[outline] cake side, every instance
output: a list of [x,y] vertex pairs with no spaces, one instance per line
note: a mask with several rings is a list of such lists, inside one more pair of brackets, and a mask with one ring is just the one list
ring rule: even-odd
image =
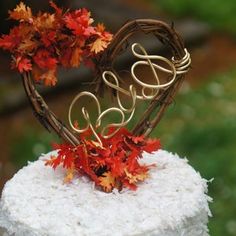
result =
[[207,223],[210,213],[207,202],[211,199],[206,195],[207,189],[207,182],[188,164],[186,159],[182,159],[175,155],[162,150],[151,154],[144,153],[144,158],[139,161],[148,164],[157,164],[150,170],[150,178],[140,185],[137,191],[123,190],[121,194],[115,190],[109,194],[99,191],[94,188],[94,184],[85,177],[81,177],[75,180],[70,184],[63,184],[64,170],[59,168],[55,171],[44,166],[44,159],[50,158],[50,153],[42,157],[37,161],[20,170],[5,186],[2,195],[0,206],[0,226],[6,229],[10,235],[22,236],[24,235],[31,236],[46,235],[50,236],[87,235],[93,235],[106,236],[110,235],[131,236],[139,235],[156,236],[204,236],[208,235]]

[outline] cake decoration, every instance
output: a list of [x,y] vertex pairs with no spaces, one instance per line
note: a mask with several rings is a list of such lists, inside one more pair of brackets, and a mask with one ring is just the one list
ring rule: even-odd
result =
[[[67,170],[64,182],[69,182],[73,179],[85,175],[95,182],[96,186],[106,192],[110,192],[115,188],[121,190],[126,187],[135,191],[138,183],[144,181],[148,176],[149,169],[154,165],[145,165],[138,162],[144,152],[151,153],[160,149],[160,139],[149,139],[149,135],[159,122],[168,106],[172,101],[185,76],[189,69],[191,62],[190,55],[185,47],[181,38],[176,32],[173,27],[161,21],[149,19],[132,20],[123,25],[114,36],[106,30],[103,24],[94,25],[90,13],[87,9],[69,10],[62,10],[52,0],[50,4],[55,13],[40,12],[35,17],[30,9],[22,1],[13,11],[9,11],[10,18],[19,22],[18,26],[13,27],[8,35],[3,35],[0,40],[0,47],[10,52],[12,56],[12,68],[16,68],[20,72],[26,94],[28,97],[36,117],[47,130],[56,132],[62,138],[62,143],[53,145],[58,152],[44,163],[56,169],[60,164]],[[93,88],[89,91],[82,91],[74,99],[68,109],[69,128],[53,113],[36,88],[36,84],[43,84],[47,86],[55,86],[57,82],[57,71],[59,67],[70,68],[79,67],[82,62],[94,71]],[[169,48],[172,55],[171,59],[159,55],[157,51],[150,53],[146,50],[142,43],[130,43],[132,36],[137,33],[142,33],[146,35],[154,35],[165,47]],[[114,68],[114,64],[118,57],[128,51],[132,52],[135,61],[127,72],[130,77],[131,84],[123,80],[120,71]],[[92,115],[97,114],[94,125],[86,106],[82,106],[81,116],[78,120],[74,120],[72,114],[81,97],[89,97],[97,109]],[[138,109],[138,105],[140,101],[147,103],[147,108],[132,129],[128,130],[127,125],[132,123]],[[99,95],[107,96],[103,89],[112,93],[114,103],[108,103],[106,108],[102,108]],[[138,67],[149,67],[153,78],[143,78],[138,72]],[[121,118],[118,123],[112,121],[108,125],[103,125],[103,118],[112,114]],[[79,126],[82,118],[86,123],[85,127]]]

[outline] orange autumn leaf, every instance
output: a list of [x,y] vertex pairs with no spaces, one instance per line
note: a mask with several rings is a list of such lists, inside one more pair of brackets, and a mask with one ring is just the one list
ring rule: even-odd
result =
[[55,86],[57,82],[56,71],[57,70],[51,69],[53,70],[49,70],[40,76],[40,80],[43,80],[45,85],[48,86]]
[[80,64],[82,59],[82,55],[83,51],[82,52],[81,48],[77,47],[77,48],[73,50],[70,61],[71,67],[79,67]]
[[112,175],[111,172],[107,172],[105,173],[100,177],[99,178],[100,182],[100,186],[102,187],[105,192],[111,192],[115,185],[115,179]]
[[32,13],[31,8],[26,6],[23,2],[20,2],[13,11],[9,11],[10,18],[16,20],[25,21],[23,20],[28,21],[32,21]]
[[96,54],[102,51],[106,48],[107,48],[108,44],[108,43],[101,38],[99,38],[95,40],[90,46],[91,46],[90,51],[95,53]]
[[98,23],[97,26],[97,31],[101,33],[103,33],[105,31],[105,27],[103,23]]

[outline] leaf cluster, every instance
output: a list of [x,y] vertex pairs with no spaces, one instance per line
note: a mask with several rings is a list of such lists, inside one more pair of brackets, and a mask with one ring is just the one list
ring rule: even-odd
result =
[[160,141],[156,139],[147,139],[142,136],[137,137],[132,135],[129,131],[124,128],[122,128],[117,134],[107,139],[102,139],[103,145],[102,147],[98,142],[93,141],[82,135],[81,138],[81,144],[75,147],[69,144],[59,144],[54,145],[54,149],[58,150],[58,156],[52,156],[51,159],[47,160],[45,164],[50,166],[55,169],[61,164],[67,171],[67,173],[64,181],[69,182],[74,178],[75,174],[88,176],[96,185],[106,192],[111,192],[114,188],[121,190],[125,187],[133,190],[137,190],[137,183],[144,181],[148,176],[148,171],[152,165],[143,165],[139,163],[139,159],[142,158],[142,154],[144,151],[150,153],[159,149],[160,147]]
[[4,49],[10,52],[13,58],[12,63],[12,68],[17,68],[20,73],[23,73],[32,71],[33,77],[36,82],[42,82],[47,86],[55,85],[57,81],[57,68],[60,66],[67,68],[79,67],[82,62],[91,66],[93,61],[108,45],[112,38],[112,34],[106,31],[103,24],[98,24],[93,27],[93,20],[89,11],[85,8],[72,11],[68,10],[64,11],[51,1],[50,4],[55,13],[39,12],[35,17],[32,13],[32,10],[21,1],[14,10],[9,11],[9,18],[17,21],[20,23],[11,29],[9,35],[3,35],[0,39],[0,48]]

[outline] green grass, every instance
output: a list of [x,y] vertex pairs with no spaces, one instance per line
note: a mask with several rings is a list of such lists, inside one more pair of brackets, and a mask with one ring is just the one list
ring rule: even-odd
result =
[[158,9],[162,8],[161,9],[175,16],[180,17],[194,17],[209,23],[212,27],[216,29],[225,30],[231,33],[236,34],[236,16],[235,11],[236,13],[236,7],[235,0],[227,0],[223,1],[219,0],[208,0],[204,1],[192,0],[150,0],[154,2]]
[[[177,96],[175,103],[171,105],[161,122],[151,136],[160,138],[164,149],[178,154],[189,159],[191,165],[207,179],[215,178],[209,186],[209,195],[215,200],[210,206],[214,216],[210,221],[209,226],[211,235],[216,236],[236,235],[236,206],[235,202],[236,196],[236,187],[235,183],[236,177],[236,150],[235,146],[236,136],[236,69],[225,74],[217,75],[207,79],[205,85],[198,88],[186,90]],[[23,136],[17,137],[13,145],[13,151],[12,156],[18,158],[13,160],[19,167],[27,163],[28,160],[34,159],[42,152],[46,152],[50,150],[50,142],[55,141],[55,137],[50,135],[43,131],[37,133],[33,130],[29,128]]]

